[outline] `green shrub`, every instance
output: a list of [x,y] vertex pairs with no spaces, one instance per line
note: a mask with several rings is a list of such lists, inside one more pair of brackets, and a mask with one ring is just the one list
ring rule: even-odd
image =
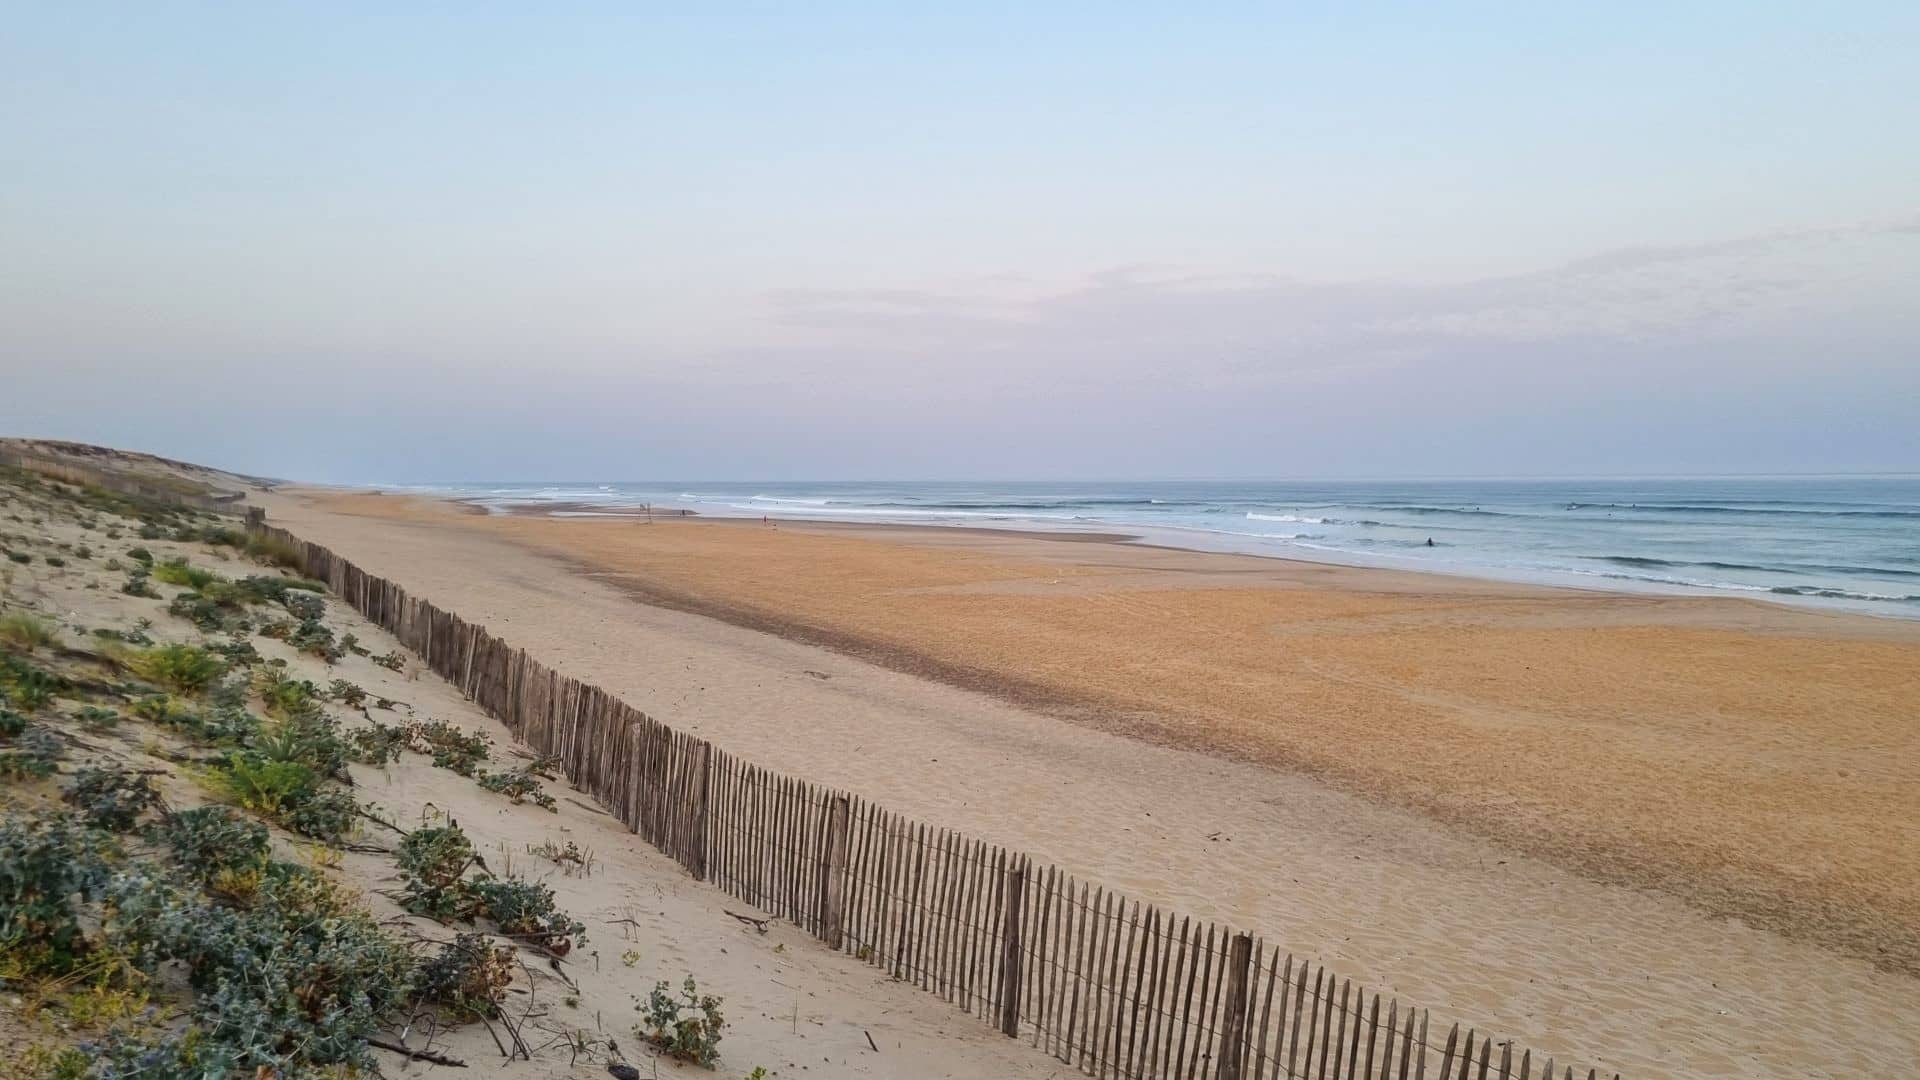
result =
[[97,895],[106,882],[112,844],[101,834],[63,814],[0,821],[0,945],[25,971],[55,974],[70,972],[87,948],[71,897],[77,893],[90,898]]
[[414,720],[405,725],[409,748],[417,752],[431,754],[435,765],[471,777],[478,764],[488,759],[492,741],[484,735],[469,732],[442,720]]
[[151,573],[154,578],[164,583],[196,589],[202,589],[214,582],[217,576],[211,571],[192,566],[183,559],[173,559],[153,566]]
[[203,881],[209,881],[222,872],[242,872],[261,869],[266,865],[270,852],[268,831],[264,825],[235,815],[230,808],[220,806],[207,806],[172,813],[154,829],[154,839],[166,845],[182,868]]
[[143,547],[133,547],[127,553],[128,557],[141,564],[150,565],[154,562],[153,556],[149,550]]
[[348,680],[336,678],[331,681],[326,693],[329,698],[350,708],[359,708],[367,701],[368,695],[364,689]]
[[258,721],[242,709],[216,705],[208,711],[198,711],[177,698],[156,694],[140,698],[129,709],[135,716],[180,731],[200,743],[231,744],[249,742],[258,732]]
[[31,563],[33,556],[29,553],[8,550],[6,553],[7,558],[14,563],[23,565]]
[[317,620],[323,617],[325,610],[324,600],[319,596],[310,592],[289,590],[282,593],[281,602],[289,613],[300,620]]
[[58,737],[44,727],[29,724],[20,734],[0,742],[0,777],[24,779],[43,779],[57,772],[57,762],[64,754],[64,748]]
[[104,640],[117,641],[140,646],[148,646],[152,644],[152,638],[142,630],[136,630],[124,631],[111,628],[99,628],[92,631],[92,635]]
[[529,799],[542,808],[557,812],[556,800],[544,791],[540,782],[529,767],[510,771],[491,773],[482,773],[476,778],[479,785],[487,790],[507,795],[512,803],[517,805]]
[[24,658],[0,652],[0,689],[17,709],[33,712],[49,703],[54,696],[68,688],[65,680],[54,674],[38,667]]
[[219,658],[200,648],[179,644],[170,644],[145,651],[132,659],[128,665],[135,673],[150,681],[181,693],[200,693],[226,670]]
[[57,645],[59,640],[58,626],[52,621],[25,611],[18,611],[0,618],[0,640],[31,652],[43,647]]
[[280,816],[281,822],[289,829],[304,836],[329,843],[339,843],[353,834],[360,806],[350,793],[336,788],[324,788],[296,797]]
[[156,540],[163,539],[166,535],[163,530],[156,525],[149,523],[141,526],[137,531],[137,535],[144,540]]
[[386,654],[372,658],[372,662],[379,666],[395,672],[400,672],[405,668],[406,656],[398,650],[391,650]]
[[416,968],[408,946],[382,929],[366,910],[348,905],[325,880],[290,864],[269,863],[249,906],[237,909],[218,905],[150,877],[127,875],[116,879],[108,898],[111,916],[103,931],[112,945],[153,968],[169,960],[184,964],[196,994],[187,1031],[104,1051],[135,1065],[128,1076],[310,1075],[321,1065],[371,1066],[365,1040],[410,998]]
[[310,767],[298,761],[277,761],[251,754],[236,752],[229,755],[226,768],[218,774],[220,782],[231,796],[247,809],[269,815],[279,815],[283,809],[312,795],[317,788],[318,777]]
[[128,832],[136,825],[141,814],[161,803],[160,795],[147,776],[118,768],[83,768],[63,794],[64,801],[76,807],[83,818],[95,826],[113,832]]
[[320,775],[343,780],[350,779],[345,766],[350,756],[348,743],[341,737],[338,722],[315,706],[287,717],[279,722],[261,730],[252,741],[251,749],[270,760],[296,761],[306,765]]
[[516,879],[482,879],[470,883],[470,889],[477,902],[474,914],[494,920],[501,935],[528,943],[557,955],[565,955],[577,943],[585,941],[585,926],[556,909],[554,892],[544,884]]
[[98,730],[117,727],[121,718],[118,713],[111,709],[93,705],[84,705],[73,713],[73,718],[89,729]]
[[55,568],[64,568],[66,564],[64,558],[57,556],[45,556],[43,560],[46,565]]
[[635,1005],[642,1013],[642,1022],[634,1028],[636,1035],[675,1059],[710,1067],[717,1061],[717,1048],[725,1023],[720,1010],[722,999],[711,995],[699,995],[694,979],[690,976],[684,981],[681,997],[677,998],[671,993],[670,984],[664,981],[658,983],[645,1003]]
[[253,677],[253,688],[260,697],[269,714],[286,717],[302,715],[316,709],[320,691],[311,681],[289,677],[281,668],[265,667],[256,672]]
[[159,594],[151,586],[147,573],[143,570],[137,569],[128,573],[127,579],[122,585],[120,591],[124,594],[137,597],[158,598]]
[[511,948],[494,944],[483,934],[463,933],[447,944],[421,967],[418,986],[421,999],[447,1007],[457,1018],[490,1018],[496,1016],[512,979],[515,962]]
[[209,651],[222,657],[230,666],[251,667],[261,663],[264,659],[251,642],[243,639],[236,639],[224,643],[208,646]]
[[411,912],[441,920],[471,917],[472,899],[463,879],[464,872],[475,861],[471,843],[457,825],[417,829],[402,841],[396,859],[406,881],[400,899],[402,906]]
[[397,725],[390,725],[374,722],[371,726],[351,730],[346,735],[351,760],[371,765],[380,766],[398,759],[407,746],[407,737],[405,729]]
[[315,619],[303,619],[285,640],[297,650],[320,658],[330,664],[336,662],[345,654],[345,650],[337,643],[331,630]]
[[219,526],[205,526],[199,532],[199,539],[209,545],[242,548],[247,544],[247,535],[243,531],[229,527]]

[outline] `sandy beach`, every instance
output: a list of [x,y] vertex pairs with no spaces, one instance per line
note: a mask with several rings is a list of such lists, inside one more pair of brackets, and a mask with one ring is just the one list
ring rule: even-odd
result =
[[1841,1076],[1912,1059],[1920,1040],[1904,1020],[1919,1011],[1915,785],[1900,772],[1917,747],[1910,717],[1920,626],[1751,603],[1576,592],[1023,534],[758,523],[479,516],[456,504],[383,495],[287,491],[266,499],[275,521],[339,550],[655,715],[767,765],[861,793],[911,815],[1025,849],[1074,871],[1205,917],[1229,919],[1449,1016],[1515,1035],[1539,1050],[1643,1076]]

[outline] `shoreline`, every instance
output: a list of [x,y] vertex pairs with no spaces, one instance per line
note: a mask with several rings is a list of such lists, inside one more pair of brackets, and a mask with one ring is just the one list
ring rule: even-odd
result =
[[[949,524],[789,516],[769,510],[766,520],[791,527],[825,530],[862,530],[1002,535],[1068,542],[1109,543],[1149,549],[1251,558],[1311,566],[1465,580],[1488,586],[1502,585],[1623,596],[1742,601],[1791,610],[1905,622],[1920,622],[1920,607],[1904,609],[1881,602],[1860,601],[1766,589],[1658,582],[1600,571],[1515,570],[1504,576],[1488,568],[1466,564],[1409,566],[1407,558],[1387,555],[1314,558],[1301,554],[1247,550],[1233,546],[1230,539],[1215,546],[1176,543],[1165,534],[1197,534],[1230,538],[1241,535],[1230,531],[1193,530],[1177,526],[1068,529],[1041,526]],[[430,492],[345,488],[335,489],[448,502],[480,515],[557,520],[607,520],[692,521],[759,525],[759,519],[746,515],[721,515],[676,508],[674,513],[609,507],[585,501],[539,502],[490,502],[482,497]]]

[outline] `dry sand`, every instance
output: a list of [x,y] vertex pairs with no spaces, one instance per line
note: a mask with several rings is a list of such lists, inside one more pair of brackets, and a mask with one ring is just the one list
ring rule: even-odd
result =
[[1200,916],[1225,918],[1454,1017],[1516,1036],[1537,1050],[1642,1076],[1850,1076],[1920,1059],[1920,899],[1920,730],[1913,721],[1920,626],[1746,603],[1578,592],[1012,534],[728,523],[483,517],[425,499],[291,492],[267,499],[272,517],[646,710],[770,766],[856,791],[929,822],[959,827]]

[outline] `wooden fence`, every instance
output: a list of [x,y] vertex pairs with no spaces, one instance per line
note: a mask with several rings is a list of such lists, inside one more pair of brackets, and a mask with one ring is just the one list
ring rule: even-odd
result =
[[402,642],[538,753],[557,759],[569,781],[694,875],[876,967],[943,998],[985,1022],[1097,1077],[1130,1080],[1427,1080],[1573,1080],[1576,1072],[1474,1030],[1430,1031],[1427,1011],[1385,996],[1222,925],[1197,922],[1038,864],[1026,855],[904,818],[859,798],[768,771],[642,714],[601,689],[561,675],[486,631],[260,519],[248,514],[248,527],[293,545],[305,570]]

